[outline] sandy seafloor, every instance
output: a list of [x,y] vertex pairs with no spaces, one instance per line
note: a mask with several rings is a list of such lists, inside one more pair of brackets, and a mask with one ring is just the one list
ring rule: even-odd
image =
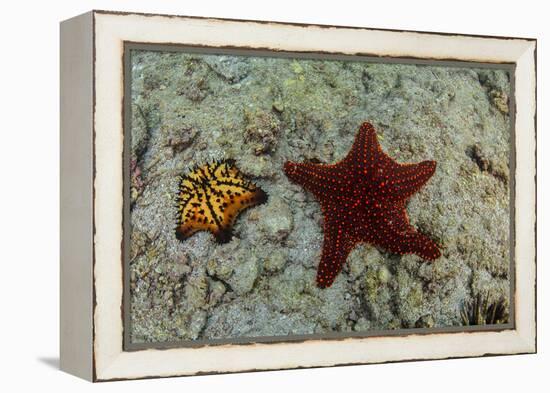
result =
[[[508,313],[510,284],[509,238],[509,156],[510,122],[509,115],[510,75],[505,70],[257,57],[244,57],[146,51],[132,51],[131,226],[130,262],[131,342],[136,343],[367,331],[406,328],[459,326],[465,323],[460,314],[479,296],[489,304],[500,301]],[[285,160],[333,163],[346,156],[361,122],[368,120],[376,127],[383,150],[400,163],[437,160],[437,171],[424,188],[410,199],[407,210],[412,224],[440,244],[443,256],[434,262],[426,262],[414,255],[393,255],[366,244],[357,245],[331,288],[318,289],[314,281],[323,238],[321,209],[311,194],[288,180],[282,169]],[[211,234],[202,232],[181,243],[174,235],[175,201],[179,175],[192,166],[221,158],[234,158],[238,167],[270,196],[266,204],[247,210],[237,218],[234,239],[220,246]]]

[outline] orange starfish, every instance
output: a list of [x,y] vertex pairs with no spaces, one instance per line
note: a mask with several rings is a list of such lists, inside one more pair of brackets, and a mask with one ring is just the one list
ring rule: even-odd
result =
[[285,162],[284,169],[289,178],[314,194],[321,206],[324,218],[324,239],[321,259],[317,273],[317,285],[322,288],[331,286],[354,246],[360,242],[365,242],[398,254],[413,253],[427,260],[436,260],[441,254],[437,244],[410,225],[405,207],[408,199],[422,187],[434,173],[436,168],[436,161],[426,161],[416,164],[399,164],[383,152],[378,142],[375,130],[370,123],[366,122],[361,125],[351,150],[343,160],[333,165]]
[[182,241],[199,231],[206,230],[212,233],[219,243],[226,243],[231,239],[233,225],[238,215],[247,208],[263,203],[267,200],[267,194],[253,183],[245,179],[232,160],[225,160],[211,163],[191,170],[187,175],[181,178],[177,203],[178,212],[177,217],[176,237]]

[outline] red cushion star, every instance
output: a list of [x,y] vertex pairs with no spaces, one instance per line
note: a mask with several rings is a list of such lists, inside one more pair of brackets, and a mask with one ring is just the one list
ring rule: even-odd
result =
[[393,253],[402,254],[413,253],[427,260],[436,260],[441,254],[436,243],[410,225],[405,207],[408,199],[422,187],[434,173],[436,168],[436,161],[426,161],[416,164],[399,164],[383,152],[378,142],[374,127],[366,121],[361,126],[351,150],[343,160],[333,165],[286,162],[284,168],[286,175],[312,193],[320,203],[324,218],[324,239],[321,259],[317,273],[317,285],[322,288],[331,286],[351,251],[357,243],[364,242],[380,247]]

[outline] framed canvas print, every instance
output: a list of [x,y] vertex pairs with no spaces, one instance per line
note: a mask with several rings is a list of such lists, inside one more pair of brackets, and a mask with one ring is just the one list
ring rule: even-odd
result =
[[528,353],[536,352],[536,191],[536,40],[342,27],[93,11],[61,23],[61,369],[93,381],[390,362],[398,361]]

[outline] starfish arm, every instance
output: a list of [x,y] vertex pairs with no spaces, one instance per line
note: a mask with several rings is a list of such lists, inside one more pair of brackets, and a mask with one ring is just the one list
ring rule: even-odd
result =
[[394,202],[406,200],[421,189],[433,175],[436,169],[436,161],[424,161],[416,164],[399,164],[390,171],[386,171],[380,181],[388,198]]
[[340,174],[338,165],[317,164],[305,163],[298,163],[287,161],[284,165],[284,170],[288,178],[294,182],[301,185],[307,190],[311,192],[318,197],[322,197],[328,194],[339,194],[346,195],[348,184],[345,175]]
[[330,287],[341,270],[347,258],[353,247],[353,243],[348,233],[339,226],[335,219],[325,223],[324,228],[324,238],[321,258],[317,272],[317,285],[321,288]]
[[364,169],[366,175],[366,170],[371,169],[370,173],[375,166],[377,154],[382,152],[374,127],[369,122],[363,122],[356,136],[350,151],[344,160],[347,163]]
[[396,234],[393,243],[389,243],[381,246],[391,252],[401,254],[415,254],[426,260],[432,261],[440,257],[441,253],[436,243],[426,236],[418,232],[404,232],[406,233]]
[[386,214],[381,215],[378,223],[379,229],[375,238],[375,244],[393,253],[402,254],[415,254],[426,260],[434,260],[440,257],[441,253],[437,244],[432,240],[423,234],[418,232],[410,224],[403,204],[399,204],[394,211],[387,211]]
[[376,181],[386,187],[385,194],[393,201],[405,200],[418,191],[431,177],[434,173],[436,168],[436,161],[426,161],[416,164],[400,164],[383,152],[377,138],[376,132],[373,126],[368,122],[364,122],[361,126],[356,136],[353,146],[344,161],[347,165],[351,165],[362,171],[362,175],[367,177],[367,180]]

